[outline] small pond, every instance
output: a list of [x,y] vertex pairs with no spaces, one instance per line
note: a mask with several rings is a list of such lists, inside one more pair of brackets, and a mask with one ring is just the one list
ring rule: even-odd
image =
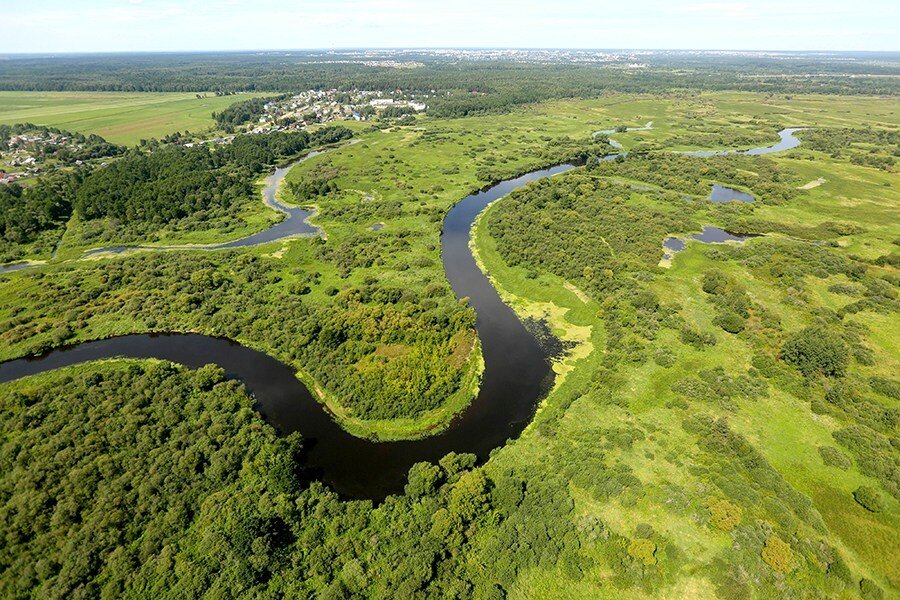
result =
[[[690,239],[706,243],[724,243],[729,242],[742,243],[750,238],[759,237],[759,234],[739,234],[728,232],[721,228],[712,226],[704,226],[701,233],[692,235]],[[663,243],[664,251],[664,260],[671,260],[674,256],[674,254],[683,250],[687,247],[687,241],[683,238],[671,236],[666,238]]]
[[721,203],[733,201],[744,202],[753,202],[757,199],[752,195],[746,192],[720,185],[714,184],[712,188],[711,193],[708,199],[712,202],[717,203]]

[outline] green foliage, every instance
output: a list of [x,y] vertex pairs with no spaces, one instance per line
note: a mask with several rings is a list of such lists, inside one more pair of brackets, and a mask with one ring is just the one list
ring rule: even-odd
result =
[[[19,575],[0,578],[0,593],[8,598],[31,592],[60,597],[82,594],[89,596],[124,590],[138,566],[164,561],[173,544],[186,535],[199,510],[217,494],[232,494],[263,473],[254,468],[271,449],[282,448],[288,469],[282,489],[294,486],[291,440],[276,441],[272,429],[261,425],[250,400],[235,381],[226,381],[217,366],[189,372],[165,363],[120,362],[55,374],[35,385],[5,384],[0,419],[6,439],[0,458],[3,465],[0,492],[6,500],[0,518],[4,542],[0,557],[4,572]],[[265,475],[274,481],[281,477],[279,468],[268,462]],[[256,535],[266,524],[247,522],[248,535]]]
[[679,331],[679,339],[684,343],[693,347],[697,350],[702,350],[708,346],[714,346],[716,343],[716,337],[711,333],[697,331],[686,325]]
[[740,333],[745,327],[745,319],[736,313],[734,312],[723,312],[716,316],[713,322],[727,332],[734,334]]
[[820,446],[818,449],[823,462],[825,465],[835,467],[844,471],[848,470],[852,465],[852,460],[836,448],[831,446]]
[[865,509],[871,512],[881,512],[884,508],[884,502],[880,494],[877,489],[871,486],[859,486],[853,493],[854,500]]
[[791,336],[784,344],[781,351],[781,358],[787,362],[797,367],[804,376],[809,377],[820,374],[830,377],[841,377],[845,374],[849,361],[849,353],[844,342],[832,333],[820,327],[812,326],[800,331]]
[[135,151],[106,167],[93,171],[75,191],[74,206],[84,218],[113,217],[126,223],[145,221],[164,223],[214,208],[225,209],[242,200],[255,199],[251,176],[283,159],[297,154],[314,144],[329,143],[352,135],[344,128],[327,128],[311,135],[304,132],[238,136],[233,142],[213,151],[205,145],[192,147],[166,146],[147,154]]
[[255,121],[264,113],[264,106],[269,103],[282,99],[286,96],[272,96],[266,97],[253,98],[235,103],[221,111],[213,114],[215,121],[222,126],[235,126]]
[[882,600],[884,597],[884,592],[876,583],[871,580],[866,578],[862,578],[859,583],[859,588],[861,597],[866,600]]
[[0,338],[5,346],[24,343],[19,352],[34,352],[65,341],[66,336],[54,339],[51,332],[66,326],[85,327],[92,319],[129,315],[146,330],[195,329],[222,336],[247,340],[311,374],[317,383],[357,417],[367,419],[414,417],[442,405],[460,386],[468,353],[459,361],[450,360],[461,340],[453,335],[474,329],[474,313],[449,294],[422,301],[419,292],[376,282],[353,286],[319,304],[305,302],[292,283],[316,281],[301,269],[284,271],[280,260],[233,253],[149,253],[61,270],[52,282],[40,272],[24,273],[15,303],[48,307],[45,317],[50,326],[38,333],[39,322],[14,319],[0,321]]
[[658,365],[667,368],[672,367],[677,361],[675,354],[670,349],[662,347],[664,348],[658,348],[654,355],[654,362]]
[[41,126],[28,123],[19,123],[12,125],[0,125],[0,151],[8,151],[11,137],[23,134],[29,134],[43,138],[49,134],[54,134],[66,137],[66,142],[56,144],[41,140],[27,143],[25,147],[29,150],[30,154],[41,162],[52,160],[59,164],[71,166],[80,162],[116,156],[124,152],[126,148],[108,142],[98,135],[94,134],[85,135],[80,133],[67,131],[52,127]]
[[653,541],[648,539],[639,538],[631,541],[628,546],[628,554],[646,566],[654,565],[658,562],[655,555],[657,549],[656,545]]
[[788,573],[792,568],[793,553],[789,544],[774,535],[770,535],[766,540],[765,545],[762,551],[762,558],[773,570],[783,573]]
[[616,176],[646,182],[667,189],[686,193],[705,198],[709,195],[713,181],[741,188],[748,188],[760,203],[781,204],[796,197],[799,193],[792,181],[789,172],[785,172],[777,163],[769,159],[736,154],[708,157],[698,157],[668,152],[634,155],[623,161],[606,161],[598,164],[594,172],[606,176]]
[[33,240],[36,234],[47,229],[59,227],[65,218],[70,217],[72,192],[78,185],[79,178],[72,174],[41,178],[34,186],[23,187],[16,183],[0,185],[0,230],[3,240],[17,244],[26,243]]
[[722,498],[708,498],[706,505],[710,512],[710,521],[713,526],[728,533],[740,524],[743,511],[740,507]]
[[527,265],[551,272],[585,287],[589,295],[598,297],[618,284],[615,275],[636,267],[657,265],[660,257],[660,241],[670,231],[689,227],[690,221],[668,213],[630,204],[623,194],[623,188],[586,173],[573,173],[564,178],[536,182],[526,190],[512,193],[488,215],[488,229],[492,238],[496,239],[501,256],[510,266]]
[[833,158],[848,158],[852,164],[874,167],[886,171],[893,171],[896,160],[896,156],[900,155],[900,134],[895,130],[885,130],[870,128],[826,128],[818,127],[804,130],[800,134],[804,143],[809,149],[827,153]]

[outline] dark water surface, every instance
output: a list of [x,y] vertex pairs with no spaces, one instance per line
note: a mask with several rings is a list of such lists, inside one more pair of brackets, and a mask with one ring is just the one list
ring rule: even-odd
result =
[[448,280],[458,297],[467,297],[477,313],[477,327],[486,368],[478,397],[441,433],[418,441],[374,442],[355,437],[342,429],[295,375],[292,368],[263,353],[227,340],[196,334],[134,334],[53,350],[43,356],[0,363],[0,383],[92,360],[115,357],[164,359],[195,368],[211,362],[221,366],[230,377],[241,380],[255,399],[259,413],[282,433],[300,432],[308,443],[305,461],[307,476],[321,479],[344,497],[380,499],[402,491],[409,468],[418,461],[437,461],[450,451],[474,453],[484,460],[492,449],[519,435],[532,418],[540,399],[553,383],[553,375],[547,354],[510,308],[504,304],[486,276],[477,267],[468,245],[472,224],[488,204],[526,183],[569,170],[573,165],[563,165],[530,173],[466,197],[447,214],[443,223],[442,256]]
[[760,236],[756,234],[744,234],[732,233],[718,227],[710,226],[704,226],[701,233],[693,235],[693,239],[706,243],[724,243],[730,241],[741,243],[749,239]]
[[[741,243],[749,239],[761,236],[758,234],[744,234],[732,233],[718,227],[710,226],[704,226],[701,233],[692,235],[691,239],[699,241],[703,243],[725,243],[730,241]],[[675,253],[682,251],[687,247],[687,243],[685,239],[678,237],[666,237],[663,243],[664,251],[664,258],[668,259],[672,259]]]

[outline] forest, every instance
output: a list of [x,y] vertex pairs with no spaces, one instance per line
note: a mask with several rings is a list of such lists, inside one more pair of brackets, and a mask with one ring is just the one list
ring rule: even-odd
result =
[[0,221],[5,239],[11,242],[26,243],[42,230],[57,227],[76,210],[85,220],[113,218],[125,229],[136,224],[161,224],[188,217],[203,210],[206,218],[213,218],[216,212],[227,213],[235,205],[257,202],[253,181],[263,170],[313,147],[332,144],[351,137],[353,132],[340,126],[321,129],[311,134],[304,131],[258,136],[239,136],[230,144],[213,149],[204,144],[195,146],[163,145],[148,153],[135,147],[107,166],[98,166],[86,172],[64,173],[40,179],[37,185],[25,187],[15,183],[0,187],[0,204],[4,209]]
[[[354,595],[406,598],[432,596],[499,598],[522,570],[565,560],[573,574],[585,563],[577,555],[579,545],[561,477],[525,487],[526,472],[487,474],[473,468],[474,456],[449,454],[436,465],[422,463],[412,468],[406,494],[375,507],[369,502],[344,502],[296,469],[301,439],[279,438],[260,418],[240,386],[211,365],[191,373],[168,363],[115,361],[50,376],[37,385],[8,387],[0,416],[7,439],[0,456],[4,468],[0,486],[4,543],[0,555],[0,572],[17,575],[0,577],[0,591],[6,596],[91,597],[114,598],[124,595],[218,596],[265,596],[342,598]],[[620,558],[634,570],[640,563],[623,552]],[[64,384],[72,396],[62,400],[55,391]],[[88,437],[94,443],[71,445],[80,437]]]

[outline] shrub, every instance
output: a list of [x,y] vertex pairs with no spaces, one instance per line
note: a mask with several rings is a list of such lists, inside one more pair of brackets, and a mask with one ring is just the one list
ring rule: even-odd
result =
[[791,569],[791,565],[793,554],[790,545],[774,535],[770,535],[767,539],[764,547],[762,551],[762,559],[774,570],[781,573],[788,573]]
[[666,368],[673,366],[676,362],[676,356],[669,348],[660,348],[655,352],[654,361],[660,366]]
[[728,284],[727,277],[719,271],[710,271],[703,276],[702,285],[703,291],[708,294],[718,294],[724,291]]
[[643,538],[639,538],[631,541],[628,547],[628,554],[646,566],[657,564],[656,563],[655,553],[657,548],[655,543],[651,540]]
[[716,317],[713,322],[727,332],[735,334],[739,333],[745,329],[745,320],[741,316],[734,312],[725,312]]
[[693,347],[698,350],[702,350],[706,346],[711,346],[715,345],[716,341],[715,337],[709,333],[696,331],[686,326],[680,331],[680,340],[684,343]]
[[852,465],[852,460],[838,449],[830,446],[820,446],[818,449],[821,457],[825,465],[835,467],[845,471],[849,469]]
[[854,500],[864,508],[871,512],[878,512],[882,511],[884,507],[883,500],[878,490],[871,486],[859,486],[853,493]]
[[808,327],[795,334],[784,345],[781,352],[782,359],[798,368],[805,376],[809,377],[819,373],[833,377],[841,377],[845,374],[849,359],[849,354],[846,346],[840,338],[822,328],[814,327]]
[[866,578],[862,578],[859,585],[862,598],[869,600],[880,600],[885,597],[882,589],[874,582]]
[[711,524],[722,531],[729,532],[740,523],[742,512],[742,508],[724,499],[719,499],[709,498],[706,503],[711,515],[710,520]]

